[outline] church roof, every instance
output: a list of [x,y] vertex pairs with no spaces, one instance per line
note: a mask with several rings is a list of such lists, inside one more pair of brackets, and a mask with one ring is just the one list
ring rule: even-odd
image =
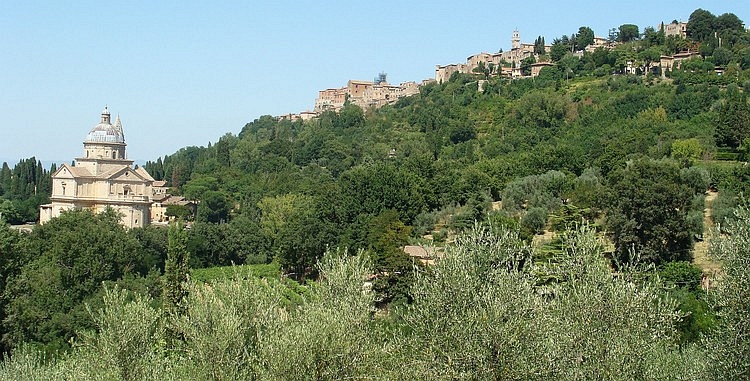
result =
[[92,177],[93,176],[87,169],[79,167],[72,166],[67,163],[63,163],[60,167],[58,167],[57,171],[52,174],[52,177],[58,177],[62,172],[66,171],[71,175],[69,176],[73,178],[77,178]]
[[155,181],[151,175],[142,167],[139,167],[134,170],[134,171],[146,180],[152,182],[154,182]]
[[122,125],[118,116],[114,126],[110,122],[110,112],[106,106],[101,115],[101,120],[88,134],[85,140],[88,144],[90,142],[115,143],[125,143]]

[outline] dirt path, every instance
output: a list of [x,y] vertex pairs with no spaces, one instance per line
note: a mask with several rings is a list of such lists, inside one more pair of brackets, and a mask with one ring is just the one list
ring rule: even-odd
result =
[[713,202],[717,197],[717,192],[709,191],[706,196],[705,200],[704,219],[704,226],[703,241],[697,242],[694,247],[694,256],[693,263],[703,269],[705,274],[715,275],[720,269],[720,264],[717,262],[712,260],[708,255],[711,240],[714,234],[714,226],[713,221],[711,218],[711,207]]

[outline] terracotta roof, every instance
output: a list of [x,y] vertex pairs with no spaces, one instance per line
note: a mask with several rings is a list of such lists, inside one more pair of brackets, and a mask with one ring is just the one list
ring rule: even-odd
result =
[[152,200],[155,202],[161,202],[166,199],[170,197],[170,195],[165,193],[159,193],[161,194],[156,194],[152,195]]
[[194,202],[189,200],[186,200],[184,197],[180,196],[169,196],[168,198],[161,203],[164,205],[187,205],[194,204]]

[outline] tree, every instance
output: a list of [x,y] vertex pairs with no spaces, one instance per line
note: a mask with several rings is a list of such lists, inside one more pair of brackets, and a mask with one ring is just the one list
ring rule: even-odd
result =
[[553,62],[557,62],[569,51],[569,47],[563,41],[559,39],[555,39],[550,49],[550,57]]
[[607,223],[615,248],[615,255],[620,263],[626,263],[639,259],[645,262],[658,264],[678,260],[686,261],[692,259],[693,241],[687,221],[687,217],[694,193],[682,181],[677,163],[665,160],[657,161],[639,159],[628,163],[625,168],[615,171],[610,176],[612,183],[611,206],[608,214]]
[[748,330],[750,326],[750,307],[746,296],[750,290],[750,211],[743,206],[735,211],[737,220],[728,222],[726,227],[727,235],[712,245],[711,252],[713,257],[722,262],[722,277],[714,292],[713,304],[719,318],[715,330],[707,337],[706,342],[708,349],[706,353],[709,358],[709,371],[711,379],[722,380],[730,380],[742,378],[750,372],[750,341],[747,340]]
[[491,73],[491,69],[495,66],[491,63],[487,66],[484,61],[480,61],[474,69],[471,70],[474,72],[483,75],[485,80],[489,79],[489,77]]
[[574,76],[580,62],[580,59],[571,53],[566,53],[558,62],[559,68],[564,72],[566,80]]
[[198,206],[196,218],[197,221],[216,223],[227,222],[231,208],[230,204],[224,193],[216,191],[209,191],[204,192]]
[[[682,358],[671,331],[677,317],[673,310],[674,304],[664,300],[662,288],[651,282],[636,281],[638,275],[626,270],[614,276],[604,256],[601,244],[591,231],[582,229],[565,236],[559,264],[536,267],[530,261],[529,250],[515,234],[502,229],[495,231],[475,229],[457,240],[425,275],[418,278],[414,288],[415,302],[398,314],[409,328],[409,335],[394,337],[405,358],[394,365],[392,378],[426,379],[437,373],[447,379],[585,379],[609,378],[637,379],[651,368],[660,369],[671,361],[692,361],[689,356]],[[695,377],[689,370],[692,364],[683,363],[686,368],[665,370]],[[539,271],[554,280],[539,288]],[[632,361],[627,353],[638,353],[644,361]]]
[[638,56],[643,61],[645,69],[648,71],[650,71],[652,67],[652,63],[656,62],[655,69],[658,69],[658,63],[660,59],[661,55],[661,50],[655,46],[646,49],[640,52]]
[[694,41],[703,41],[712,36],[716,28],[716,17],[710,12],[699,8],[692,12],[688,20],[686,34]]
[[618,36],[618,41],[623,42],[628,42],[633,41],[638,39],[640,34],[638,26],[633,24],[624,24],[619,27]]
[[716,145],[720,147],[726,147],[736,149],[741,145],[744,139],[750,137],[750,106],[748,106],[746,95],[738,93],[732,96],[723,103],[717,111],[715,134]]
[[538,36],[534,44],[534,54],[542,55],[546,54],[545,41],[543,36]]
[[[5,290],[9,282],[20,272],[21,268],[27,261],[24,257],[26,254],[22,248],[21,236],[16,230],[12,229],[0,218],[0,323],[6,319],[6,306],[15,296]],[[0,353],[7,353],[11,348],[5,345],[7,343],[0,343]],[[4,336],[8,333],[5,328],[5,323],[0,326],[0,335]]]
[[686,166],[690,166],[696,160],[700,159],[703,150],[700,141],[694,137],[689,139],[678,139],[673,142],[671,148],[671,157]]
[[216,153],[216,158],[219,164],[224,167],[230,167],[230,152],[236,145],[239,139],[230,133],[227,133],[218,140],[214,146]]
[[200,176],[192,179],[182,186],[182,195],[189,200],[200,200],[207,191],[218,191],[219,181],[215,176]]
[[426,187],[422,179],[415,174],[391,163],[377,163],[372,165],[360,165],[345,172],[338,178],[343,205],[343,210],[346,214],[347,221],[354,221],[358,215],[365,214],[376,215],[388,209],[393,209],[399,212],[399,219],[408,224],[426,207],[425,201]]
[[530,76],[531,74],[531,65],[535,63],[537,61],[536,60],[533,55],[522,60],[520,65],[521,71],[523,76]]
[[363,110],[358,106],[352,103],[346,102],[338,114],[338,117],[334,119],[334,128],[352,128],[359,127],[363,125],[365,120]]
[[402,250],[407,243],[412,229],[399,220],[398,213],[393,210],[387,210],[369,220],[367,238],[367,249],[371,254],[373,269],[378,275],[373,285],[373,289],[377,294],[380,305],[386,305],[392,302],[401,303],[406,303],[410,301],[409,292],[414,279],[414,261]]
[[12,176],[12,171],[8,165],[7,162],[3,162],[2,168],[0,171],[0,195],[9,194],[11,190]]
[[665,35],[663,30],[656,31],[653,27],[649,26],[644,29],[643,40],[648,47],[664,45],[665,41]]
[[565,123],[565,117],[570,100],[558,94],[551,94],[535,91],[526,94],[517,101],[513,116],[515,120],[519,122],[521,126],[532,130],[543,129],[555,130]]
[[714,25],[717,31],[718,31],[722,34],[727,31],[743,31],[743,22],[735,14],[731,13],[725,13],[716,17]]
[[187,235],[183,228],[179,223],[170,225],[168,233],[168,242],[164,273],[164,287],[163,296],[165,309],[170,313],[180,314],[184,312],[184,301],[187,296],[187,284],[189,276],[189,262],[190,254],[187,248]]
[[718,66],[725,66],[731,62],[735,58],[731,50],[724,47],[716,47],[713,52],[714,64]]
[[165,216],[172,217],[176,218],[177,220],[184,221],[190,220],[193,216],[193,210],[189,207],[185,205],[171,204],[166,207]]
[[311,196],[290,193],[273,197],[264,197],[257,205],[261,213],[260,223],[262,234],[272,242],[273,247],[279,247],[282,243],[279,238],[287,227],[287,223],[296,217],[294,215],[308,213],[313,205],[313,200]]
[[589,27],[585,26],[581,26],[578,31],[576,38],[576,50],[583,50],[588,46],[594,44],[594,31]]
[[115,281],[141,267],[142,257],[138,242],[128,234],[120,223],[120,215],[110,208],[103,212],[95,215],[89,211],[69,211],[43,225],[37,226],[30,237],[30,244],[26,249],[31,256],[21,269],[19,275],[10,281],[6,293],[14,296],[6,308],[7,316],[4,323],[8,331],[3,340],[6,344],[13,347],[23,342],[38,342],[59,348],[67,345],[69,339],[76,336],[77,332],[91,327],[92,321],[83,303],[99,291],[104,281]]
[[611,28],[608,32],[608,42],[613,43],[611,42],[619,41],[618,30],[617,28]]

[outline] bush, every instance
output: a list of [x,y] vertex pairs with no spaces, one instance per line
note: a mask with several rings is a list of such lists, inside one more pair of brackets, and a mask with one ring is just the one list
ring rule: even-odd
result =
[[543,234],[546,224],[547,216],[547,210],[543,208],[537,207],[533,207],[522,217],[521,222],[521,227],[529,230],[535,234]]
[[750,325],[750,306],[747,295],[750,294],[750,211],[744,206],[736,211],[736,221],[728,222],[726,227],[728,234],[727,239],[715,240],[711,248],[711,254],[718,260],[722,261],[722,277],[713,295],[712,303],[717,313],[717,325],[706,340],[708,357],[710,361],[710,378],[717,380],[732,380],[744,378],[750,373],[750,342],[747,338]]

